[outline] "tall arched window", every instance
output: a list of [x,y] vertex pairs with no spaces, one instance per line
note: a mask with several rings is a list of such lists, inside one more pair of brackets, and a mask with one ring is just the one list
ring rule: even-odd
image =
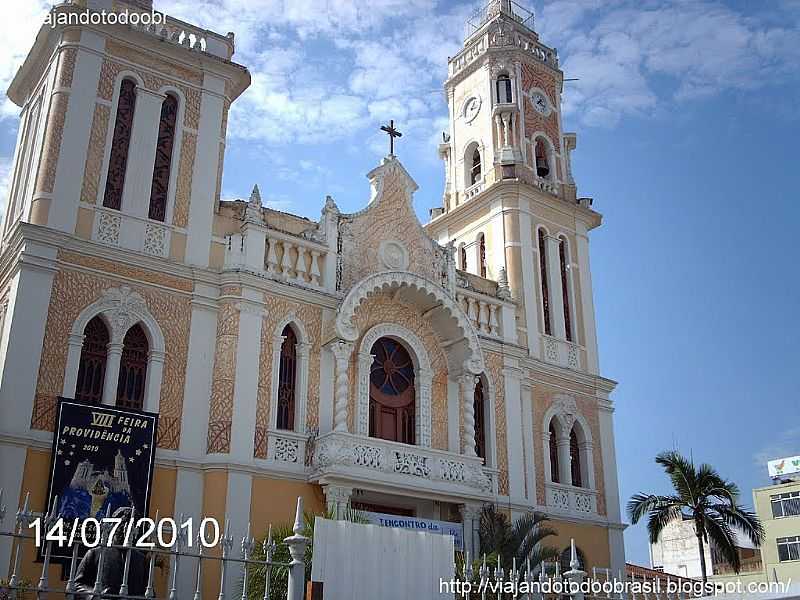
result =
[[544,178],[548,176],[550,172],[549,159],[548,161],[547,150],[544,140],[537,138],[535,145],[535,158],[536,174],[540,177]]
[[165,221],[168,196],[171,167],[178,109],[178,100],[174,95],[168,94],[162,104],[154,167],[151,188],[149,208],[149,218],[160,221]]
[[466,271],[467,269],[467,258],[466,245],[462,243],[459,248],[459,269]]
[[297,337],[291,326],[287,325],[282,332],[283,340],[281,345],[278,378],[277,417],[276,429],[294,430],[296,384],[297,378]]
[[485,408],[485,399],[483,383],[479,377],[474,390],[474,408],[475,430],[475,449],[477,456],[486,460],[487,456],[486,451],[486,431]]
[[123,350],[121,358],[117,392],[116,406],[141,410],[143,408],[149,346],[147,338],[144,331],[140,325],[136,324],[127,331],[123,343]]
[[575,429],[573,428],[570,434],[570,456],[571,478],[571,482],[573,486],[582,487],[581,466],[580,450]]
[[107,355],[107,347],[110,340],[108,329],[100,316],[95,316],[87,324],[84,330],[84,339],[80,357],[75,396],[76,400],[95,403],[101,403],[103,393]]
[[484,234],[480,234],[478,241],[478,256],[479,272],[480,276],[486,278],[487,274],[486,251],[485,238]]
[[408,352],[400,343],[393,339],[384,337],[377,340],[370,351],[374,358],[370,371],[369,402],[369,436],[415,445],[415,384],[414,365]]
[[567,249],[565,240],[562,236],[559,240],[559,250],[560,270],[562,289],[562,293],[566,340],[573,341],[570,304],[569,281],[567,269]]
[[477,183],[481,180],[482,169],[481,158],[479,149],[476,146],[472,154],[471,158],[470,177],[470,185],[473,185]]
[[544,329],[546,335],[551,335],[551,320],[550,309],[549,288],[548,283],[546,241],[544,230],[539,229],[538,234],[538,242],[540,269],[541,291],[543,307]]
[[510,77],[506,74],[500,74],[496,81],[496,88],[497,100],[500,104],[512,102],[512,87]]
[[549,427],[549,455],[551,479],[551,482],[558,483],[560,478],[559,473],[559,467],[558,446],[557,433],[552,420]]
[[103,206],[117,210],[121,208],[123,191],[136,101],[136,83],[130,79],[123,79],[120,85],[120,90],[118,100],[104,195]]

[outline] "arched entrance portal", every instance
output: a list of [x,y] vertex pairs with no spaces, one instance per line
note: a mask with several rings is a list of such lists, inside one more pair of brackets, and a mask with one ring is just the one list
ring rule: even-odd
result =
[[371,353],[374,358],[370,370],[369,401],[369,436],[415,445],[415,385],[414,366],[410,355],[400,342],[387,337],[381,337],[372,346]]

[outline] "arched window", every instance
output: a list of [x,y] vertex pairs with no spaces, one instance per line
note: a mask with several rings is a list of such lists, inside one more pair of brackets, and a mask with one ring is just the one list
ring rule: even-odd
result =
[[297,378],[297,337],[291,326],[287,325],[283,330],[282,335],[284,339],[281,345],[278,377],[277,412],[277,429],[294,430],[296,384]]
[[136,101],[136,83],[130,79],[123,79],[120,85],[120,90],[118,100],[104,195],[103,206],[117,210],[121,208],[124,184]]
[[546,178],[550,174],[550,169],[546,146],[544,140],[537,138],[535,145],[535,161],[536,173],[539,177]]
[[538,234],[538,241],[540,269],[541,291],[542,296],[544,323],[545,335],[551,335],[551,326],[550,305],[547,266],[547,261],[546,242],[544,230],[539,229]]
[[170,176],[178,108],[178,100],[174,95],[168,94],[162,104],[156,150],[149,207],[149,218],[160,221],[165,221],[168,197]]
[[510,77],[506,74],[500,74],[496,81],[496,88],[497,100],[500,104],[512,102],[512,87]]
[[486,252],[485,237],[483,234],[480,234],[478,241],[478,256],[479,272],[480,276],[486,278],[487,276]]
[[400,343],[390,338],[383,337],[377,340],[370,351],[374,358],[370,371],[369,400],[369,436],[415,445],[415,402],[414,367],[410,355]]
[[559,240],[559,254],[563,304],[565,328],[565,333],[567,341],[573,341],[570,304],[569,281],[567,269],[567,251],[565,238],[561,237]]
[[482,169],[480,151],[476,146],[472,154],[471,158],[470,177],[469,176],[470,185],[473,185],[477,183],[481,180]]
[[107,357],[107,347],[110,340],[108,329],[100,316],[95,316],[87,324],[84,330],[84,339],[80,357],[75,396],[76,400],[101,404],[103,392]]
[[477,456],[486,460],[487,456],[486,451],[486,429],[484,391],[482,380],[479,377],[474,390],[474,407],[475,429],[475,449]]
[[117,392],[116,406],[141,410],[143,406],[149,349],[148,341],[144,331],[140,325],[136,324],[127,331],[123,343],[123,350],[121,358]]
[[570,434],[570,456],[571,478],[571,482],[573,486],[582,487],[581,464],[580,452],[577,435],[575,429],[573,428]]
[[466,271],[467,269],[467,257],[466,246],[462,243],[459,248],[459,269]]
[[549,427],[549,453],[550,465],[551,481],[555,483],[559,483],[559,465],[557,432],[552,420]]

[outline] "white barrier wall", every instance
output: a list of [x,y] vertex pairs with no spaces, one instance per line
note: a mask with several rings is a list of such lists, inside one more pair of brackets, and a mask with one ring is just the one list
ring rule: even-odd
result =
[[324,600],[404,600],[453,599],[453,593],[440,594],[440,580],[451,581],[454,577],[454,542],[451,536],[340,521],[327,520],[317,517],[315,521],[313,548],[312,579],[323,583]]

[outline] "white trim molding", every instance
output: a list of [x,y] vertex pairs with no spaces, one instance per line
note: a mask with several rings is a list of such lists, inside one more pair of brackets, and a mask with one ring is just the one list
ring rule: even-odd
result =
[[409,350],[414,364],[415,378],[415,433],[416,445],[427,448],[431,446],[431,401],[432,371],[429,357],[423,343],[413,332],[397,324],[387,323],[374,326],[363,335],[358,354],[356,421],[356,434],[369,436],[369,382],[370,368],[374,358],[370,351],[379,338],[388,337],[399,342]]
[[121,286],[105,290],[100,299],[85,308],[74,321],[69,335],[67,359],[62,393],[65,397],[73,398],[75,394],[85,327],[92,318],[100,316],[108,328],[110,336],[103,393],[103,403],[113,405],[116,401],[117,381],[122,353],[124,338],[129,329],[137,323],[142,326],[148,339],[149,349],[143,409],[152,412],[158,412],[165,354],[165,343],[162,331],[158,323],[149,310],[143,297],[128,286]]

